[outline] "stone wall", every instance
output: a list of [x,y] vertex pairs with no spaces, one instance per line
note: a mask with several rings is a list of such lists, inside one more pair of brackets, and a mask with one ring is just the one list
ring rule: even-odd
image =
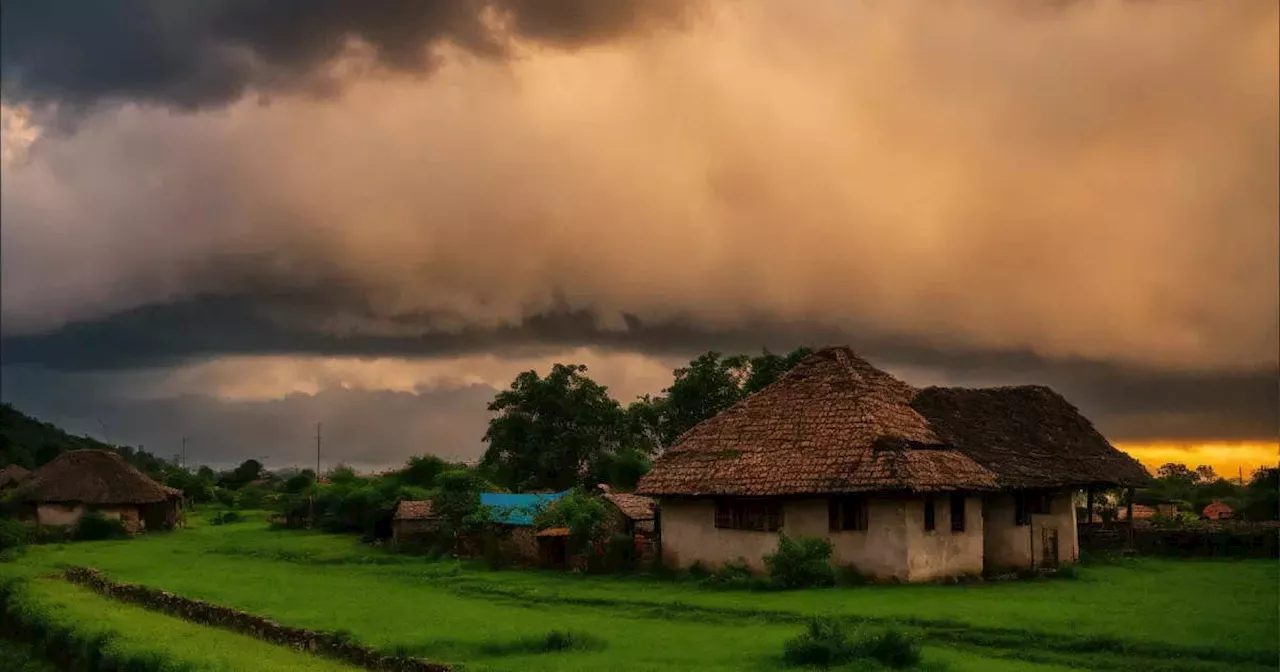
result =
[[271,643],[310,652],[378,672],[450,672],[452,667],[419,659],[385,656],[370,648],[333,634],[281,625],[260,616],[143,586],[114,582],[93,568],[72,568],[65,571],[67,581],[88,587],[105,596],[199,624],[231,630]]

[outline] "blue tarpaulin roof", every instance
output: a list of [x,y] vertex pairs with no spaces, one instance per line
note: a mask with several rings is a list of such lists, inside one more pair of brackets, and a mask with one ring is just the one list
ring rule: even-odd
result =
[[519,526],[533,526],[533,516],[540,506],[544,506],[566,495],[569,491],[557,493],[531,494],[480,493],[480,504],[491,508],[491,522]]

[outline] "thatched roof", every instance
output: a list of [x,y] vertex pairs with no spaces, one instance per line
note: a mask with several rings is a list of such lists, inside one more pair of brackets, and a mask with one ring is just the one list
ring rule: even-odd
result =
[[169,496],[164,487],[128,463],[118,453],[102,450],[77,450],[63,453],[36,471],[20,489],[20,499],[31,502],[74,502],[90,504],[140,504],[164,502]]
[[646,495],[710,495],[773,496],[888,491],[984,490],[1094,484],[1135,485],[1147,478],[1138,462],[1112,447],[1072,405],[1045,387],[974,390],[935,388],[920,391],[869,364],[846,347],[830,347],[815,352],[774,383],[687,432],[659,457],[636,491]]
[[717,495],[768,496],[877,491],[932,491],[995,488],[995,475],[959,451],[943,444],[924,418],[909,404],[917,390],[842,348],[824,348],[810,355],[776,382],[683,434],[656,462],[640,483],[636,493],[647,495]]
[[977,389],[931,387],[919,391],[911,405],[927,419],[941,438],[997,474],[999,486],[1009,488],[1042,488],[1078,485],[1142,486],[1151,478],[1137,460],[1113,447],[1076,408],[1060,395],[1044,385]]
[[0,488],[21,484],[29,476],[31,472],[25,468],[19,465],[14,464],[0,469]]
[[393,517],[394,520],[423,520],[432,519],[432,502],[429,500],[403,500],[397,503]]
[[655,500],[649,497],[625,493],[611,493],[604,494],[604,498],[615,506],[628,518],[635,521],[648,520],[654,520]]

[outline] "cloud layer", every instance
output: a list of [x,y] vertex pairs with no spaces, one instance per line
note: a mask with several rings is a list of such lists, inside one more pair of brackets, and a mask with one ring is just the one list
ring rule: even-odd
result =
[[6,165],[3,186],[4,330],[37,333],[133,308],[214,295],[242,298],[272,322],[308,332],[378,337],[511,327],[552,311],[588,311],[603,329],[625,329],[627,315],[655,325],[674,320],[712,331],[757,321],[801,322],[853,332],[903,334],[937,344],[1190,369],[1275,367],[1277,330],[1277,8],[1270,3],[1082,3],[1048,11],[1023,4],[849,3],[822,0],[795,6],[760,2],[729,3],[684,29],[558,52],[515,39],[516,60],[472,60],[445,42],[439,67],[428,80],[384,73],[354,80],[335,98],[286,97],[188,114],[128,105],[91,114],[74,134],[42,136],[25,162]]

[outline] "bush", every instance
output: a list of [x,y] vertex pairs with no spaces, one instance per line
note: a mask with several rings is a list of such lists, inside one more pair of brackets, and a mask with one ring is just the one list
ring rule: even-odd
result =
[[764,558],[770,579],[774,586],[781,589],[790,589],[833,585],[835,577],[829,561],[832,554],[832,546],[827,540],[815,537],[801,537],[793,539],[781,534],[777,550]]
[[215,514],[209,521],[211,525],[221,525],[241,522],[243,518],[240,514],[234,511],[227,511],[221,513]]
[[730,561],[704,579],[705,584],[712,587],[724,589],[758,588],[761,582],[753,573],[743,558],[737,561]]
[[591,634],[578,631],[560,631],[556,630],[541,636],[531,636],[507,642],[489,643],[482,646],[483,653],[494,656],[561,652],[568,651],[597,651],[607,648],[606,640]]
[[873,582],[871,578],[861,573],[856,566],[849,564],[837,566],[835,574],[836,584],[844,587],[868,585]]
[[109,518],[97,511],[89,511],[82,515],[74,527],[72,533],[72,537],[77,540],[86,541],[102,540],[124,538],[127,534],[124,524],[119,519]]
[[24,546],[28,543],[28,537],[29,533],[28,526],[16,520],[8,519],[0,519],[0,551],[3,551]]
[[784,660],[788,665],[828,667],[838,666],[860,659],[873,660],[886,667],[899,669],[917,665],[921,659],[920,647],[915,638],[896,630],[874,631],[869,630],[850,632],[843,622],[830,618],[814,618],[807,625],[806,632],[784,643]]
[[636,549],[634,536],[619,533],[610,537],[605,546],[605,568],[610,571],[631,571],[635,569],[638,563],[639,559]]

